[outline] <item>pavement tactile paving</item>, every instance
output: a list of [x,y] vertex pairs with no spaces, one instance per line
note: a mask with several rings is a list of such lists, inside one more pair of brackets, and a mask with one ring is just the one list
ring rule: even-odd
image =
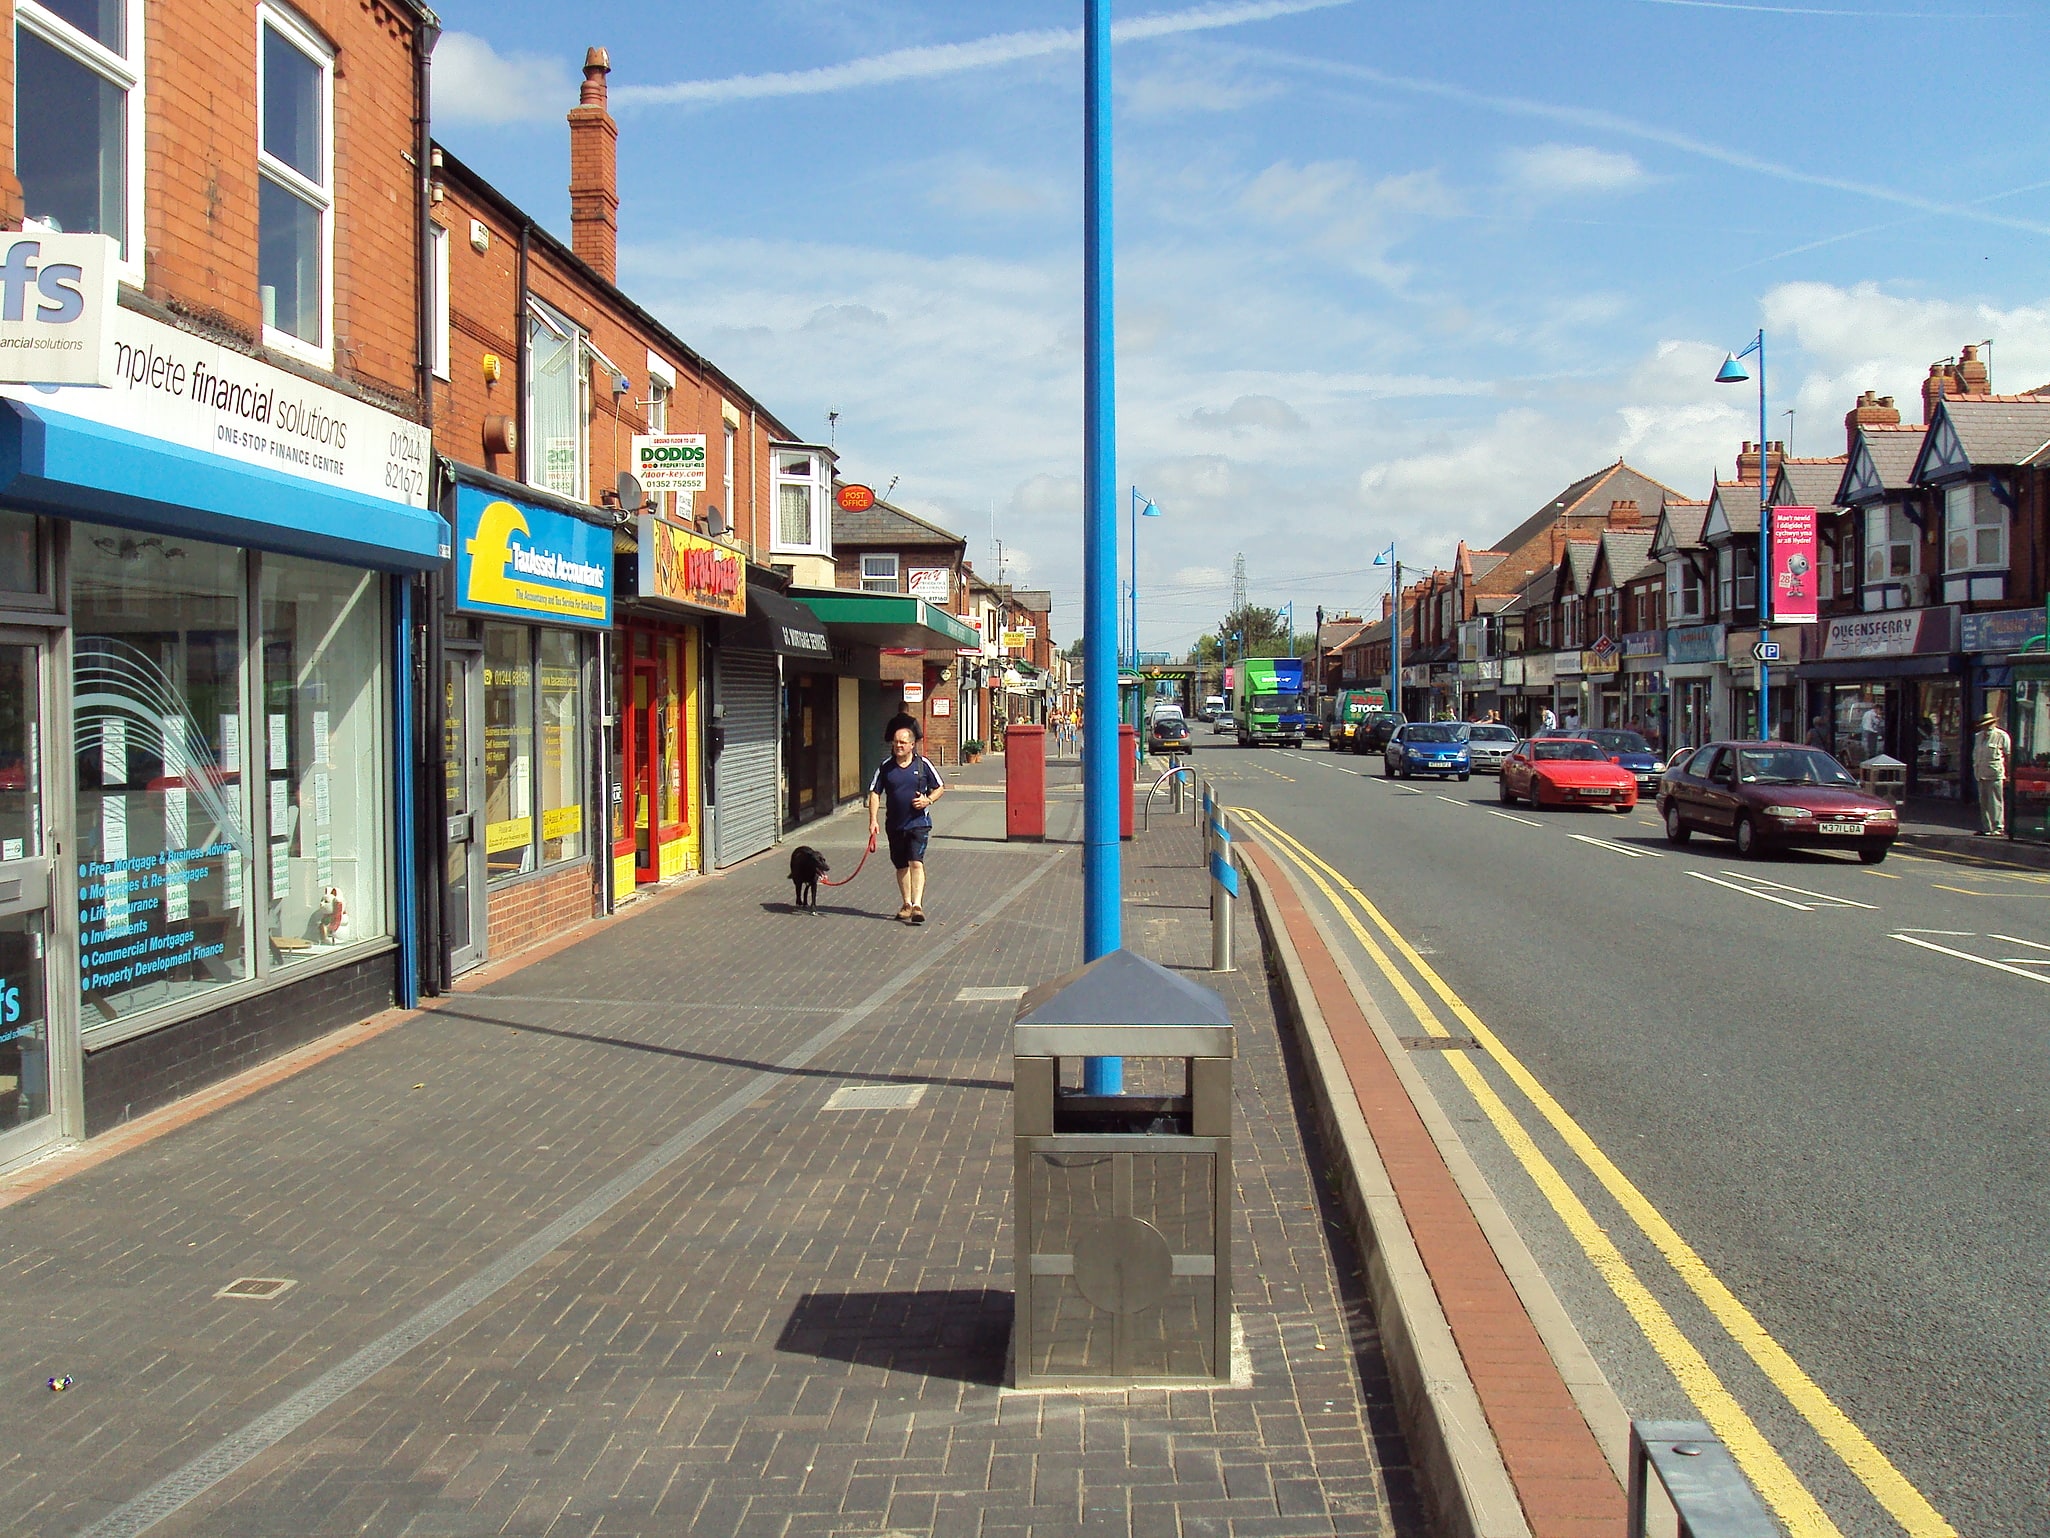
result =
[[[1011,1305],[1008,1001],[956,1003],[960,989],[1033,983],[1078,964],[1077,854],[940,837],[934,845],[929,925],[897,926],[886,870],[831,893],[821,916],[794,915],[774,856],[590,936],[207,1118],[0,1211],[0,1269],[12,1325],[0,1347],[0,1506],[23,1537],[76,1533],[419,1310],[727,1099],[1051,859],[1059,863],[892,1002],[869,1015],[512,1282],[153,1529],[165,1534],[1177,1535],[1380,1534],[1421,1530],[1375,1338],[1335,1216],[1313,1184],[1264,975],[1256,968],[1221,980],[1240,1032],[1236,1279],[1253,1376],[1250,1388],[1020,1395],[1001,1390]],[[1170,966],[1207,966],[1208,932],[1194,831],[1161,823],[1126,855],[1129,943]],[[907,1082],[927,1087],[911,1109],[823,1113],[836,1088]],[[214,1299],[214,1291],[245,1274],[297,1280],[275,1303]],[[52,1396],[42,1380],[62,1370],[78,1385]]]

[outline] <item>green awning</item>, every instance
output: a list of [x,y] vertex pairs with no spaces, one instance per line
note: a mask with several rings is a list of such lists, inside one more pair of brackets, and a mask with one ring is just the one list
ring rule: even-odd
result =
[[793,588],[789,596],[805,605],[834,632],[859,642],[886,647],[950,652],[981,647],[981,637],[975,629],[953,615],[921,599],[903,595],[844,589],[815,589]]

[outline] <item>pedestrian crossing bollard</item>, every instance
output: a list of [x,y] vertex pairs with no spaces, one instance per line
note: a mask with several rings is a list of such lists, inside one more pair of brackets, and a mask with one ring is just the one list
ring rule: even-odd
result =
[[1238,874],[1232,859],[1232,840],[1223,803],[1206,789],[1206,801],[1209,815],[1208,862],[1212,880],[1211,893],[1212,946],[1211,971],[1232,972],[1232,904],[1238,893]]

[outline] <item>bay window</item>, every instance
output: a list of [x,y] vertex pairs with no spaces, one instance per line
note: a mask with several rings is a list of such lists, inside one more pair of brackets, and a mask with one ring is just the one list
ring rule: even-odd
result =
[[1920,574],[1919,531],[1899,505],[1883,504],[1865,510],[1864,577],[1867,610],[1906,606],[1901,585]]
[[2003,570],[2007,567],[2008,515],[1987,483],[1974,482],[1949,487],[1945,494],[1945,572]]
[[1670,595],[1670,620],[1675,623],[1697,623],[1703,621],[1706,595],[1700,573],[1689,560],[1682,558],[1667,562],[1666,592]]

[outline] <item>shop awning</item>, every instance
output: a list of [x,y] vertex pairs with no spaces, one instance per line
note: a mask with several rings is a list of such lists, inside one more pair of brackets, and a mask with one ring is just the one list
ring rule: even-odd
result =
[[832,646],[824,625],[803,605],[771,589],[750,585],[747,592],[748,615],[744,628],[729,625],[722,634],[728,644],[776,652],[786,656],[823,660],[832,657]]
[[197,538],[389,571],[427,570],[441,565],[452,554],[449,528],[439,513],[231,460],[79,417],[0,400],[0,497],[10,505],[156,533]]
[[903,595],[852,590],[797,589],[790,596],[808,609],[818,620],[849,639],[884,647],[955,652],[962,648],[980,648],[981,636],[963,621],[924,600]]

